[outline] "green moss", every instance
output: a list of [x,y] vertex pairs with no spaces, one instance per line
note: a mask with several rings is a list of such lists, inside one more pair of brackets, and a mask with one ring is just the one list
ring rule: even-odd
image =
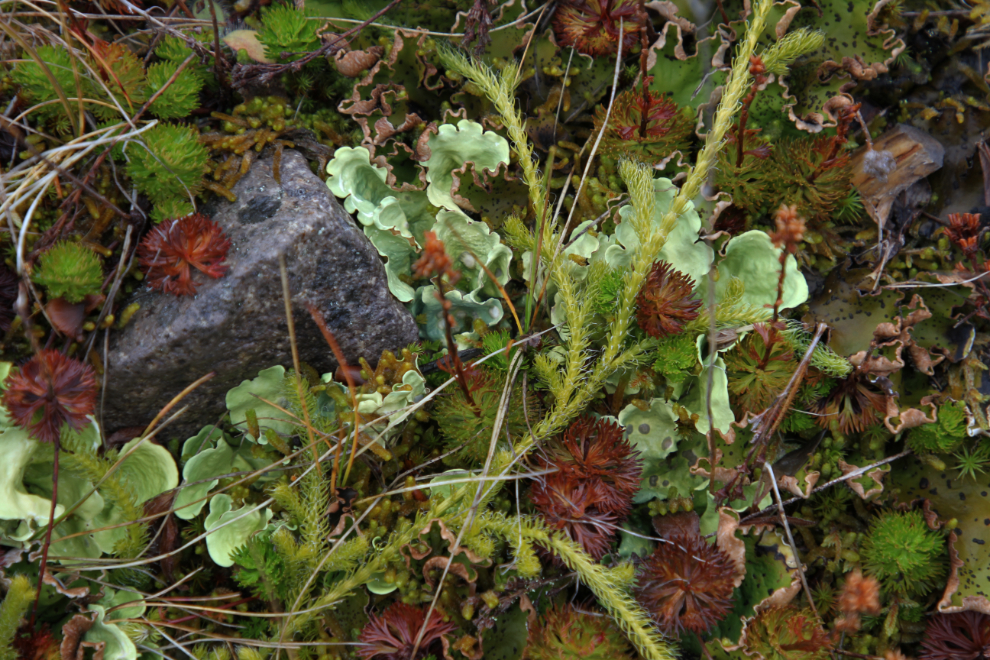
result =
[[[457,450],[443,461],[455,467],[468,467],[482,465],[488,456],[495,420],[498,413],[503,387],[503,380],[485,375],[469,377],[469,385],[472,397],[479,409],[477,415],[462,392],[454,386],[454,393],[440,399],[433,413],[445,441],[445,451]],[[527,433],[528,427],[526,419],[527,413],[531,422],[540,419],[542,412],[536,397],[531,394],[527,396],[524,409],[521,385],[513,389],[505,416],[505,420],[499,443],[504,443],[505,434],[514,439]]]
[[[304,13],[296,9],[292,5],[280,3],[262,10],[261,17],[263,26],[258,32],[257,37],[265,48],[265,56],[273,61],[280,62],[294,61],[300,58],[302,53],[314,50],[319,47],[319,40],[316,33],[319,23],[307,19]],[[282,52],[294,54],[282,57]]]
[[901,594],[924,595],[931,591],[945,574],[946,568],[944,559],[945,543],[940,533],[929,528],[920,510],[902,513],[888,512],[881,515],[875,520],[860,548],[860,553],[866,573],[880,580],[885,591]]
[[[176,78],[152,103],[150,107],[151,112],[162,119],[184,118],[199,106],[199,93],[203,85],[203,80],[185,68]],[[147,75],[147,82],[151,96],[156,93],[165,86],[181,65],[171,62],[162,62],[148,66]]]
[[622,292],[624,283],[622,270],[611,270],[602,277],[599,286],[597,299],[595,300],[596,312],[604,316],[612,315],[616,306],[618,297]]
[[182,218],[188,215],[193,214],[196,210],[190,202],[188,198],[171,198],[163,201],[155,205],[150,214],[151,219],[157,223],[167,220]]
[[161,124],[143,133],[145,148],[131,148],[129,152],[130,160],[128,174],[140,192],[147,195],[155,205],[172,200],[186,198],[197,193],[202,187],[204,168],[209,158],[209,152],[198,142],[198,133],[195,129],[179,124]]
[[502,351],[485,361],[485,367],[507,373],[509,365],[509,352],[503,350],[509,345],[510,341],[509,333],[505,330],[487,332],[482,338],[482,349],[486,355],[500,351]]
[[694,375],[698,362],[698,355],[694,336],[688,332],[663,339],[657,344],[656,358],[653,365],[655,371],[666,378],[669,383],[674,384],[681,382],[690,375]]
[[[11,77],[14,83],[20,87],[20,93],[24,99],[33,104],[40,104],[58,99],[57,91],[40,66],[33,60],[27,57],[14,66]],[[68,98],[77,97],[70,55],[66,49],[60,49],[49,46],[41,46],[36,49],[37,54],[46,65]],[[35,113],[44,121],[62,119],[59,123],[67,129],[69,125],[65,115],[64,107],[58,103],[52,103],[36,110]]]
[[33,276],[33,280],[46,288],[51,298],[63,298],[72,303],[79,303],[88,295],[98,293],[103,280],[102,266],[99,257],[92,251],[76,243],[62,241],[41,255],[39,267]]
[[950,453],[956,450],[967,437],[967,420],[965,404],[961,402],[951,401],[942,405],[938,410],[938,420],[934,423],[913,428],[909,431],[906,442],[913,451],[920,453],[928,452],[941,453]]

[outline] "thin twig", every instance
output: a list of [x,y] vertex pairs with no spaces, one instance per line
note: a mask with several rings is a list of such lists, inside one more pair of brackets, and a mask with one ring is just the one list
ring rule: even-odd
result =
[[309,442],[316,467],[317,474],[322,478],[322,473],[319,461],[319,452],[313,430],[303,385],[303,376],[300,363],[291,302],[291,294],[284,255],[280,254],[278,258],[288,332],[295,375],[296,388],[303,414]]
[[788,541],[797,565],[797,569],[800,579],[811,609],[816,618],[820,618],[814,602],[813,595],[807,582],[803,565],[800,559],[798,550],[794,542],[786,514],[785,513],[776,478],[771,465],[768,461],[763,467],[768,471],[774,494],[776,498],[780,515],[787,537]]

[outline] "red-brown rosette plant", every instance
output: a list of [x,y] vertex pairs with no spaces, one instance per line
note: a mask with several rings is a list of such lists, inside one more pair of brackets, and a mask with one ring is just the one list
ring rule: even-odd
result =
[[558,41],[562,47],[573,47],[579,52],[594,57],[615,54],[620,40],[620,20],[621,24],[622,52],[627,54],[637,41],[644,17],[639,9],[639,3],[635,0],[565,0],[558,5],[553,23],[554,31]]
[[531,492],[532,501],[550,528],[563,531],[595,560],[601,559],[607,551],[621,518],[614,512],[599,507],[604,491],[598,484],[559,473],[554,473],[535,483]]
[[610,421],[584,417],[573,423],[560,439],[547,448],[546,456],[541,462],[545,468],[557,470],[534,484],[531,493],[532,501],[550,527],[564,531],[595,559],[600,559],[607,551],[618,524],[625,518],[631,507],[631,498],[638,488],[641,471],[641,460],[625,438],[623,428]]
[[55,349],[44,349],[17,370],[12,372],[6,380],[3,402],[15,424],[29,431],[34,439],[51,444],[59,439],[63,423],[76,430],[80,430],[86,422],[86,416],[94,413],[97,394],[97,386],[94,371],[89,365],[63,355]]
[[654,264],[638,295],[637,321],[640,327],[645,333],[654,338],[662,338],[682,333],[685,324],[698,318],[702,301],[691,298],[695,283],[690,277],[676,270],[667,262],[659,261]]
[[651,614],[660,630],[668,634],[676,634],[688,629],[700,635],[707,632],[727,615],[732,605],[734,563],[719,547],[708,543],[699,535],[677,534],[659,544],[655,551],[640,566],[635,596],[644,609]]
[[967,611],[958,613],[936,614],[929,619],[918,660],[981,660],[990,656],[990,616],[977,611]]
[[220,226],[204,215],[194,214],[183,218],[164,222],[149,233],[140,244],[138,251],[139,260],[145,271],[150,288],[177,295],[196,295],[196,285],[191,278],[193,267],[214,279],[222,277],[229,268],[224,262],[231,245]]
[[599,507],[624,517],[628,512],[632,496],[639,490],[642,467],[640,458],[626,439],[623,428],[612,421],[585,416],[576,420],[557,442],[547,449],[547,460],[563,474],[576,479],[593,481],[602,497]]
[[830,428],[832,423],[837,424],[839,431],[844,434],[860,432],[881,421],[886,410],[886,395],[876,390],[863,374],[856,370],[848,377],[839,381],[829,394],[815,404],[817,414],[816,423],[824,428]]
[[[381,658],[385,660],[415,660],[428,656],[443,657],[440,638],[456,629],[455,623],[444,623],[440,614],[434,610],[427,621],[424,610],[399,602],[394,602],[380,615],[372,614],[359,636],[359,642],[363,645],[358,647],[357,654],[366,660],[373,658]],[[426,628],[414,657],[413,653],[417,638],[425,622]]]

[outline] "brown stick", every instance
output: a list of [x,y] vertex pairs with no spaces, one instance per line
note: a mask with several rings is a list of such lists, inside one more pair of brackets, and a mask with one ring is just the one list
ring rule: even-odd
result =
[[[358,430],[360,418],[357,409],[356,388],[346,358],[334,336],[327,326],[322,315],[311,302],[306,302],[307,309],[331,348],[347,383],[354,413],[354,437],[351,455],[349,459],[348,468],[352,465],[358,442]],[[336,485],[343,443],[342,439],[338,439],[336,454],[331,476],[331,492],[336,493]]]
[[284,255],[279,255],[280,273],[288,331],[295,375],[296,387],[302,410],[317,474],[322,478],[322,472],[320,467],[319,452],[315,438],[303,387],[300,363],[291,304],[291,294]]

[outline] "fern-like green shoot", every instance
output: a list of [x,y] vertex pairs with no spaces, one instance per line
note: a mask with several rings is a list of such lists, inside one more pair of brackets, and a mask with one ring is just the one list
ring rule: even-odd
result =
[[276,550],[268,533],[258,533],[248,539],[246,543],[232,552],[231,557],[237,567],[234,577],[240,586],[252,589],[258,597],[271,601],[287,597],[284,589],[287,572],[284,558]]
[[819,49],[824,45],[825,35],[822,31],[801,28],[787,34],[764,52],[762,58],[767,72],[779,76],[787,73],[787,67],[800,57]]

